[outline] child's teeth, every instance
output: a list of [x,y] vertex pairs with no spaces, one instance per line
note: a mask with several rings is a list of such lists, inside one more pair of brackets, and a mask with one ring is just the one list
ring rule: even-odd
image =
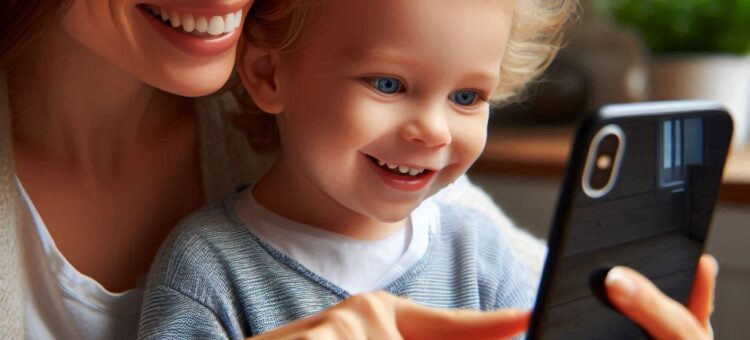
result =
[[416,176],[423,173],[425,169],[410,168],[410,167],[399,165],[393,165],[379,159],[373,157],[377,164],[382,167],[386,167],[391,170],[395,170],[397,172],[401,174],[407,174],[411,176]]
[[224,21],[222,17],[218,16],[212,16],[208,23],[208,28],[207,33],[211,35],[218,35],[224,32]]
[[163,8],[160,12],[161,19],[164,21],[167,21],[169,19],[169,15]]
[[196,27],[196,23],[193,15],[191,14],[183,14],[181,19],[182,21],[183,30],[188,33],[192,32],[194,31]]
[[200,33],[206,33],[208,29],[208,22],[206,18],[201,16],[196,19],[196,25],[195,30]]

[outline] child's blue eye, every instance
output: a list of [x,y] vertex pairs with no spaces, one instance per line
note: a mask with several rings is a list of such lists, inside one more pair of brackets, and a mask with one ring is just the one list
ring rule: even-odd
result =
[[401,83],[398,79],[387,77],[374,77],[369,79],[370,84],[374,87],[379,91],[387,94],[391,94],[396,93],[402,91],[402,87]]
[[453,92],[450,96],[450,100],[460,105],[464,106],[468,106],[475,103],[477,99],[477,93],[473,91],[469,90],[460,90]]

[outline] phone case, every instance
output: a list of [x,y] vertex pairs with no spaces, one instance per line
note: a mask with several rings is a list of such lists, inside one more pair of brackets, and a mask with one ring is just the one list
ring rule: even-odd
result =
[[[549,240],[549,250],[528,335],[529,339],[639,339],[649,337],[637,325],[608,306],[602,292],[597,292],[608,269],[617,264],[631,267],[648,277],[667,295],[685,304],[689,296],[698,260],[702,252],[721,182],[722,173],[732,134],[732,121],[728,114],[719,104],[703,101],[679,101],[612,105],[601,108],[581,123],[575,137]],[[596,160],[588,155],[600,152],[590,145],[602,129],[621,132],[624,140],[619,158],[609,159],[615,175],[609,191],[603,194],[585,186],[584,180]],[[612,149],[601,139],[598,147]]]

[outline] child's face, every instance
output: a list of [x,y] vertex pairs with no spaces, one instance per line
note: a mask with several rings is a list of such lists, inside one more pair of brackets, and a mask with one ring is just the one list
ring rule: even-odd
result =
[[315,190],[318,198],[309,203],[324,208],[337,207],[384,222],[395,222],[404,219],[424,199],[455,180],[476,160],[485,144],[489,105],[486,101],[498,84],[501,63],[510,28],[508,10],[493,0],[386,0],[370,1],[328,0],[319,11],[319,20],[306,26],[298,48],[280,57],[277,67],[278,90],[284,107],[277,117],[281,140],[281,164],[298,177],[292,190]]

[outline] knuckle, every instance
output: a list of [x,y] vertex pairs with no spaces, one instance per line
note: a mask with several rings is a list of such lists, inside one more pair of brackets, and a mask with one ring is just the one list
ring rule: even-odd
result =
[[357,300],[357,306],[359,311],[363,313],[369,316],[369,315],[378,314],[382,310],[384,305],[384,301],[387,297],[387,293],[381,292],[369,292],[356,296]]
[[291,338],[293,340],[312,340],[316,338],[317,337],[315,334],[315,329],[311,330],[309,330],[302,333]]
[[336,334],[339,334],[342,338],[349,339],[359,338],[363,330],[359,326],[356,317],[352,314],[346,311],[340,310],[333,310],[326,314],[325,322],[328,326],[333,328]]

